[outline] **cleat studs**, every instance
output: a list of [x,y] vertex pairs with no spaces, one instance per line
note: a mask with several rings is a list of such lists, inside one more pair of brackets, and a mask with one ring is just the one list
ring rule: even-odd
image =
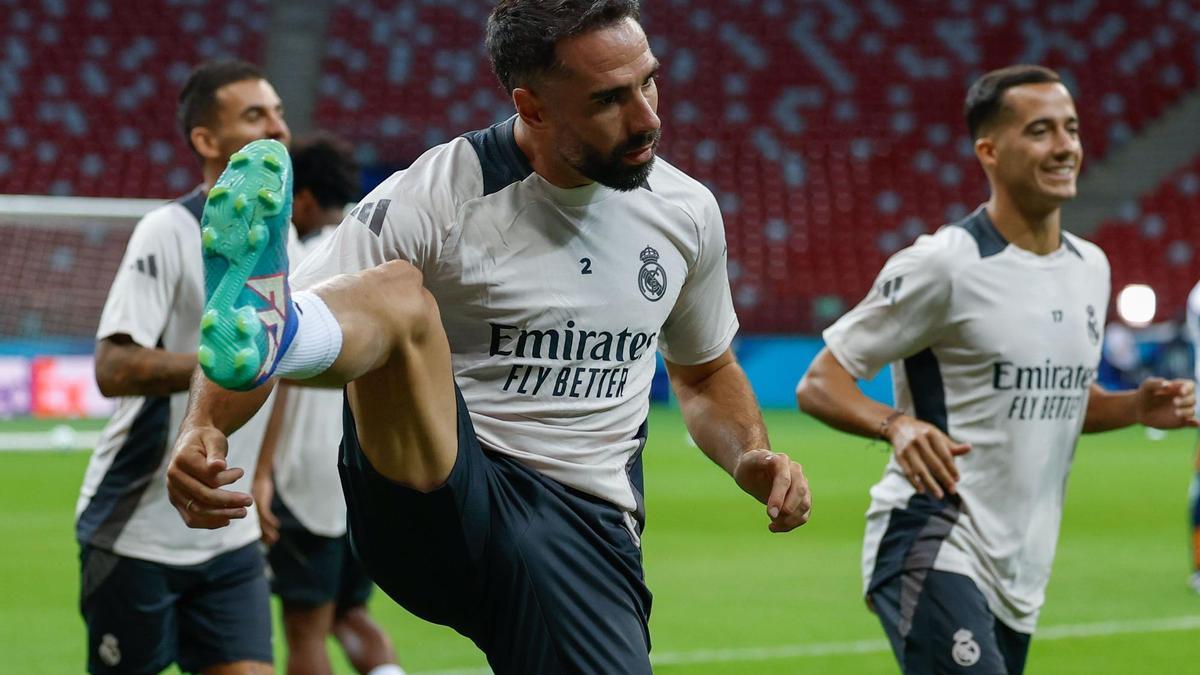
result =
[[239,167],[247,163],[250,158],[247,154],[239,151],[230,156],[230,166],[235,167]]
[[267,188],[261,188],[257,194],[259,201],[265,206],[273,212],[279,208],[279,200],[273,192]]
[[282,170],[282,164],[276,156],[269,154],[262,157],[262,163],[266,168],[275,173],[280,173]]
[[233,365],[236,370],[244,369],[257,361],[258,354],[256,349],[252,347],[246,347],[235,354],[233,358]]
[[237,311],[237,316],[235,320],[235,324],[238,331],[245,336],[254,336],[261,328],[261,324],[254,309],[250,307],[243,307]]
[[244,210],[246,206],[246,201],[243,195],[239,195],[235,198],[233,206],[236,213],[241,214]]
[[216,310],[210,309],[205,312],[202,317],[200,323],[200,329],[204,332],[210,332],[216,324],[218,316]]
[[269,235],[267,228],[263,225],[259,224],[250,228],[247,237],[248,242],[251,246],[256,248],[268,239]]
[[229,191],[227,187],[221,186],[215,186],[210,191],[208,197],[208,201],[213,202],[218,201],[226,197]]
[[218,239],[218,235],[214,228],[208,226],[203,228],[202,233],[202,244],[205,249],[212,249]]
[[197,358],[200,365],[206,368],[211,368],[215,361],[215,355],[212,349],[207,346],[200,346],[197,353]]

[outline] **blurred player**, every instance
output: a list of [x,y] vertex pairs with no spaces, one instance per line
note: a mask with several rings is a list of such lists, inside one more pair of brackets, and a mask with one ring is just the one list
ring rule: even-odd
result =
[[[357,671],[365,675],[402,675],[389,637],[372,621],[365,606],[374,585],[352,552],[346,532],[346,508],[337,469],[337,452],[342,436],[342,395],[340,391],[280,385],[271,419],[255,473],[253,494],[260,518],[272,573],[272,589],[282,602],[282,616],[288,648],[287,673],[291,675],[324,675],[332,673],[325,638],[332,633]],[[292,260],[297,262],[329,237],[343,217],[345,205],[358,196],[359,177],[350,146],[329,135],[315,135],[296,140],[291,151],[294,164],[294,204],[291,217],[298,239]]]
[[[273,321],[269,330],[216,330],[202,348],[206,371],[232,388],[251,388],[275,375],[337,386],[346,383],[347,412],[341,464],[352,542],[374,580],[406,609],[472,638],[497,673],[648,673],[650,594],[645,585],[639,544],[644,520],[641,462],[656,349],[662,351],[690,433],[702,449],[766,506],[772,532],[788,531],[807,521],[810,497],[800,465],[771,450],[752,389],[729,348],[737,328],[727,280],[724,231],[716,200],[702,185],[654,156],[660,133],[655,77],[658,70],[632,0],[501,0],[488,19],[487,44],[493,66],[518,110],[514,118],[432,149],[372,192],[295,274],[298,292],[283,322],[250,291],[234,304],[223,295],[242,275],[221,275],[212,306],[231,326],[251,303]],[[171,472],[170,490],[182,516],[194,527],[223,527],[251,498],[242,491],[224,489],[222,438],[265,398],[269,385],[235,395],[199,378]],[[248,179],[223,199],[264,190],[263,204],[272,205],[284,180],[277,149],[264,142],[248,149],[252,162],[228,169],[229,185]],[[281,247],[255,234],[249,247],[229,245],[211,265],[216,272],[258,256],[253,275],[279,275]],[[278,238],[279,216],[246,218],[231,214],[213,241],[238,241],[268,225]],[[205,207],[226,214],[227,200]]]
[[[1193,571],[1189,581],[1193,590],[1200,594],[1200,442],[1197,446],[1196,470],[1192,479],[1189,491],[1189,514],[1192,530],[1191,545],[1192,549]],[[1187,331],[1192,343],[1195,357],[1195,370],[1197,381],[1200,381],[1200,282],[1192,290],[1187,298],[1186,317]]]
[[[206,194],[234,151],[253,139],[272,138],[286,142],[289,134],[278,95],[255,67],[239,61],[203,64],[192,73],[180,94],[178,114],[184,136],[202,163],[204,182],[189,194],[146,215],[135,228],[101,316],[95,355],[96,378],[102,393],[122,397],[90,461],[78,501],[76,532],[81,549],[81,609],[88,628],[88,669],[93,673],[158,672],[176,662],[184,671],[226,675],[272,672],[271,624],[263,560],[256,543],[260,535],[257,515],[250,512],[227,531],[201,532],[183,526],[167,499],[165,475],[175,437],[186,408],[205,295],[199,219]],[[229,453],[240,466],[253,467],[268,417],[264,411],[229,439]],[[223,474],[246,490],[252,478],[236,468]]]
[[[987,73],[971,86],[965,101],[967,124],[991,188],[991,199],[972,214],[892,256],[865,299],[824,333],[826,344],[797,389],[800,408],[840,430],[890,441],[894,452],[881,481],[872,488],[863,558],[865,590],[905,673],[1021,673],[1048,579],[1058,534],[1067,475],[1079,433],[1114,429],[1138,423],[1165,428],[1195,426],[1193,383],[1150,379],[1134,392],[1109,393],[1095,384],[1110,288],[1108,261],[1100,248],[1062,230],[1060,205],[1075,196],[1082,154],[1076,111],[1070,94],[1053,71],[1038,66],[1015,66]],[[868,379],[892,362],[898,411],[868,399],[856,387],[855,379]]]

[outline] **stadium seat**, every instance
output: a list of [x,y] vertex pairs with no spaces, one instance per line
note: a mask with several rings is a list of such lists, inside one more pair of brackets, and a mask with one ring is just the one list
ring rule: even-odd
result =
[[[738,310],[746,331],[813,332],[829,322],[829,307],[852,305],[865,292],[886,256],[943,223],[963,216],[987,196],[985,183],[960,118],[964,88],[981,71],[1013,62],[1042,62],[1059,70],[1077,95],[1088,156],[1097,159],[1130,138],[1198,84],[1192,26],[1200,26],[1200,10],[1188,3],[1099,0],[1075,3],[991,2],[913,3],[879,0],[863,3],[798,3],[781,0],[675,0],[644,4],[644,23],[663,68],[659,82],[665,128],[661,155],[712,188],[725,216]],[[135,1],[18,3],[10,13],[0,68],[0,193],[67,194],[94,196],[169,197],[187,191],[199,175],[173,124],[175,93],[192,63],[217,54],[259,58],[267,23],[266,0],[236,4],[242,21],[216,31],[209,18],[235,3],[140,0]],[[481,37],[491,0],[450,2],[336,0],[330,17],[314,113],[316,125],[349,136],[367,166],[402,168],[427,147],[510,116],[512,106],[488,68]],[[1174,206],[1160,206],[1171,237]],[[1171,247],[1172,261],[1186,258],[1185,243]],[[1115,272],[1151,256],[1113,262]]]
[[[259,61],[267,17],[267,0],[191,2],[165,0],[17,3],[15,8],[5,7],[5,36],[0,51],[0,193],[130,197],[169,197],[185,193],[199,181],[199,169],[174,124],[177,94],[191,67],[208,57],[233,56]],[[238,16],[237,23],[217,23],[214,17]]]
[[[809,332],[829,321],[812,313],[814,303],[829,296],[849,305],[864,293],[885,257],[920,234],[966,213],[986,197],[986,186],[960,119],[964,87],[983,70],[1014,62],[1041,62],[1059,69],[1077,95],[1088,155],[1098,158],[1136,133],[1198,82],[1189,28],[1200,14],[1184,5],[1101,0],[1085,3],[904,3],[888,0],[865,3],[795,3],[778,0],[645,3],[642,18],[662,64],[663,156],[711,187],[723,206],[732,260],[739,264],[734,289],[744,327],[756,331]],[[402,166],[428,145],[508,116],[512,108],[487,68],[480,42],[482,21],[492,3],[480,0],[444,4],[341,0],[334,11],[316,115],[321,126],[346,131],[379,162]],[[360,73],[368,62],[388,75],[366,87]]]
[[1157,320],[1182,319],[1189,291],[1200,279],[1200,242],[1197,238],[1196,213],[1200,212],[1200,156],[1187,166],[1175,172],[1156,189],[1135,204],[1127,205],[1122,215],[1101,225],[1091,238],[1108,252],[1111,265],[1114,297],[1126,284],[1139,283],[1148,284],[1156,291],[1158,303]]

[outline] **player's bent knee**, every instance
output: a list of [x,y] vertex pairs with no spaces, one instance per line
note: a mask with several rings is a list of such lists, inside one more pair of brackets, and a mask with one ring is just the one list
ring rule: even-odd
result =
[[423,284],[423,275],[419,269],[409,262],[404,260],[392,260],[383,263],[365,272],[369,275],[378,275],[381,279],[380,283],[393,284],[420,286]]
[[394,335],[402,340],[419,339],[426,335],[431,327],[440,327],[440,316],[435,298],[424,286],[422,273],[410,263],[403,261],[391,261],[369,271],[363,278],[368,284],[367,291],[373,302],[377,316],[385,319]]

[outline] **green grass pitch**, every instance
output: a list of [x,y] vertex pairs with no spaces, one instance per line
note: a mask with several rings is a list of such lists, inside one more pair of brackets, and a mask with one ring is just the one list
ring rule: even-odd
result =
[[[736,674],[767,673],[868,674],[897,672],[889,653],[881,650],[883,634],[860,600],[859,558],[867,489],[879,476],[886,459],[881,446],[833,432],[793,412],[767,413],[774,449],[789,452],[803,463],[814,492],[813,521],[786,536],[769,534],[764,509],[736,489],[727,476],[689,445],[677,411],[655,409],[646,456],[648,523],[644,546],[648,582],[655,595],[651,627],[658,673]],[[1152,442],[1140,428],[1085,438],[1077,451],[1059,550],[1039,635],[1034,638],[1028,674],[1175,673],[1200,671],[1200,598],[1188,589],[1186,493],[1193,466],[1194,433],[1181,431]],[[78,673],[84,670],[84,630],[77,609],[77,552],[73,537],[73,510],[87,453],[7,453],[0,455],[0,641],[4,673]],[[468,641],[449,630],[415,620],[383,595],[375,594],[371,609],[394,638],[403,664],[413,673],[479,672],[485,661]],[[0,431],[51,427],[49,423],[0,423]],[[281,632],[275,631],[280,672],[284,658]],[[353,672],[338,654],[337,673]]]

